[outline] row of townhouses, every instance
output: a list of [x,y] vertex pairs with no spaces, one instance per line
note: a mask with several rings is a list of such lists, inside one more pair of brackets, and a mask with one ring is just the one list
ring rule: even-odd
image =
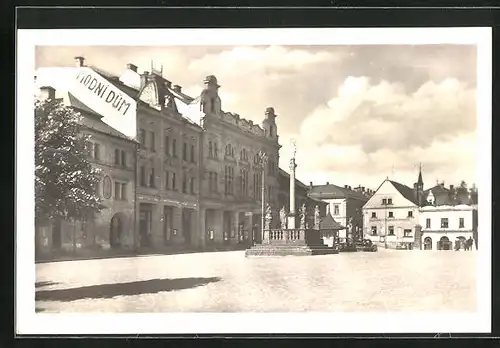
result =
[[403,184],[387,179],[383,182],[363,207],[363,237],[385,247],[393,248],[436,250],[452,250],[454,242],[458,240],[464,241],[472,238],[477,248],[478,238],[478,212],[477,208],[478,194],[476,187],[469,188],[463,183],[456,188],[453,184],[446,188],[443,183],[438,183],[433,187],[424,190],[421,170],[416,184],[411,188]]
[[[96,193],[102,198],[103,210],[92,219],[75,224],[64,220],[52,221],[39,227],[37,244],[41,250],[95,246],[99,248],[121,248],[179,246],[202,248],[212,244],[228,244],[260,242],[262,198],[273,207],[273,225],[278,226],[278,210],[289,203],[289,175],[278,166],[280,145],[276,120],[277,115],[272,107],[266,108],[261,126],[234,113],[223,111],[218,91],[220,87],[215,76],[207,76],[204,80],[204,87],[198,96],[192,97],[182,92],[182,88],[163,77],[163,72],[153,69],[139,74],[135,65],[129,63],[121,76],[115,76],[97,67],[86,65],[83,57],[76,57],[76,66],[38,68],[36,78],[38,98],[59,99],[82,115],[84,133],[90,134],[89,155],[93,164],[102,170],[102,179]],[[318,205],[325,215],[327,203],[308,196],[308,187],[296,179],[296,201],[311,211]],[[262,161],[259,153],[267,154],[267,161]]]

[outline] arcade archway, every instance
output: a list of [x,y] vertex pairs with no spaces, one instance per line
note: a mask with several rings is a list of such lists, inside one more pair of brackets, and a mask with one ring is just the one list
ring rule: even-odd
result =
[[424,250],[432,250],[432,238],[428,237],[427,236],[424,240]]
[[450,242],[448,237],[444,236],[439,240],[438,245],[438,249],[441,250],[451,250],[451,242]]
[[113,216],[110,223],[110,234],[109,239],[110,247],[114,249],[116,248],[120,248],[121,246],[121,240],[123,233],[123,219],[120,215],[120,213],[117,213],[113,215]]

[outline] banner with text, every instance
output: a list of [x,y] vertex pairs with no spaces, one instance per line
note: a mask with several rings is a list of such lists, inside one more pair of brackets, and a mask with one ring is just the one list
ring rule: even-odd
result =
[[103,121],[122,133],[132,138],[137,138],[136,120],[137,118],[137,105],[136,101],[112,83],[90,68],[84,67],[80,68],[76,68],[73,76],[73,80],[69,87],[69,92],[71,93],[84,104],[104,117]]

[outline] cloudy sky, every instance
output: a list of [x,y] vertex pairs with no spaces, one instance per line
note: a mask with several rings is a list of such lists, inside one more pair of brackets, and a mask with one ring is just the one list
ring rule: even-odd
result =
[[163,65],[163,76],[182,87],[187,94],[197,97],[202,87],[202,79],[211,73],[218,78],[223,109],[260,123],[263,118],[266,107],[273,106],[278,114],[277,123],[282,147],[280,166],[288,171],[291,138],[297,141],[297,176],[305,183],[323,184],[327,181],[339,185],[364,186],[376,189],[386,176],[410,186],[416,181],[419,162],[422,162],[424,185],[431,188],[437,180],[456,185],[463,179],[470,183],[476,182],[476,47],[463,45],[365,45],[361,46],[312,46],[136,47],[77,46],[69,47],[36,47],[36,66],[74,66],[74,56],[84,55],[87,63],[120,75],[128,62],[139,66],[139,71],[150,70],[152,59],[156,67]]

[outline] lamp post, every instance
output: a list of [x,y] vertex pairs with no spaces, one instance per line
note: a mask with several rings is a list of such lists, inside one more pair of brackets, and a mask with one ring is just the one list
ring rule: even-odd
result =
[[387,206],[389,205],[389,201],[387,197],[384,197],[382,201],[382,205],[384,206],[384,219],[385,223],[384,232],[384,246],[386,250],[388,246],[387,243],[387,238],[388,234],[387,229]]
[[262,175],[261,196],[261,237],[262,243],[264,240],[264,234],[265,212],[265,169],[267,162],[268,158],[266,153],[262,151],[261,150],[258,154],[262,168]]

